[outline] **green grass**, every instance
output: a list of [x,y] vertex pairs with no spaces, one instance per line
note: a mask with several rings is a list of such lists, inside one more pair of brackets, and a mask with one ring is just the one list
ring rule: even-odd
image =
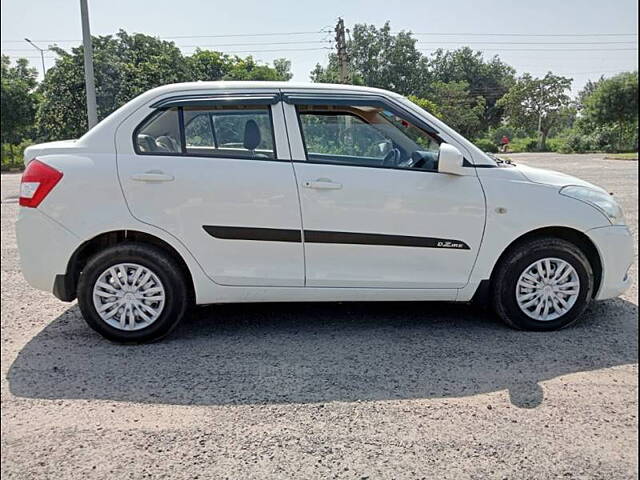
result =
[[604,157],[607,159],[630,160],[638,160],[638,152],[634,152],[636,153],[624,153],[612,154],[608,154]]

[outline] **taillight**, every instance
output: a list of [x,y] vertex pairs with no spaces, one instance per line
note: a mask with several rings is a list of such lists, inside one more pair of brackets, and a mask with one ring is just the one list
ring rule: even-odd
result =
[[22,176],[21,182],[19,204],[26,207],[36,208],[44,199],[64,175],[61,172],[43,163],[34,158],[27,166]]

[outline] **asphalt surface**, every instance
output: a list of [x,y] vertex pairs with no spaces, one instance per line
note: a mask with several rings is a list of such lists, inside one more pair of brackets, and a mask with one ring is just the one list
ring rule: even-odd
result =
[[[162,343],[142,346],[119,346],[107,342],[86,327],[75,304],[62,303],[49,294],[31,289],[21,277],[14,231],[19,175],[3,175],[1,212],[2,478],[244,478],[537,478],[583,478],[626,479],[638,476],[638,296],[637,281],[623,298],[595,303],[576,326],[554,333],[517,332],[504,327],[489,313],[466,306],[427,303],[283,304],[213,306],[202,308]],[[638,162],[606,160],[597,155],[548,155],[509,155],[515,161],[567,172],[607,187],[617,195],[637,238]]]

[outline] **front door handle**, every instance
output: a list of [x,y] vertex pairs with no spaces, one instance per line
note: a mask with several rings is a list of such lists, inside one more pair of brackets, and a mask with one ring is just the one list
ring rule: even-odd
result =
[[173,181],[174,177],[159,171],[148,171],[150,172],[138,173],[131,176],[132,180],[137,181],[151,183],[156,183]]
[[324,190],[336,190],[342,188],[342,184],[332,181],[328,179],[318,179],[315,181],[305,181],[302,185],[306,188]]

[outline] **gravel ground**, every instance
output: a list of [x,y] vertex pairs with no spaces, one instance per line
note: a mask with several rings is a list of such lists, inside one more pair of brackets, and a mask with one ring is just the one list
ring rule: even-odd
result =
[[[637,283],[620,299],[594,304],[581,322],[566,330],[548,334],[510,331],[489,314],[469,307],[427,303],[234,305],[203,308],[162,343],[144,346],[118,346],[109,343],[85,327],[76,305],[59,302],[52,295],[29,288],[20,275],[14,228],[18,175],[2,175],[2,185],[2,308],[2,478],[13,478],[465,478],[636,478],[638,473]],[[509,155],[515,161],[564,171],[601,184],[618,195],[637,236],[638,162],[604,160],[598,155]]]

